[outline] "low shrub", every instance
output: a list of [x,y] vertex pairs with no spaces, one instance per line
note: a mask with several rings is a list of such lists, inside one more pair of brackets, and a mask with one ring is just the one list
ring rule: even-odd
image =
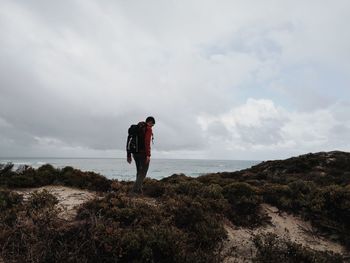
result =
[[20,198],[16,197],[16,209],[11,208],[17,219],[9,223],[1,217],[0,225],[2,226],[0,229],[0,244],[2,244],[1,256],[3,257],[6,262],[50,262],[54,261],[53,250],[54,252],[53,241],[59,234],[56,229],[59,227],[61,221],[58,218],[59,209],[55,207],[57,199],[46,191],[41,192],[36,192],[30,195],[28,201],[19,203]]
[[231,183],[223,188],[223,196],[227,199],[229,203],[231,208],[228,212],[228,216],[236,225],[247,226],[255,226],[259,225],[264,222],[263,217],[260,213],[260,205],[262,201],[262,197],[258,194],[257,189],[253,187],[246,183]]
[[57,203],[58,205],[58,199],[53,195],[46,190],[45,189],[41,191],[35,191],[31,193],[28,199],[27,204],[28,208],[31,210],[35,210],[35,211],[44,209],[45,208],[52,209]]
[[264,202],[269,203],[276,206],[281,209],[287,210],[291,208],[291,197],[292,195],[291,190],[287,185],[273,184],[267,184],[262,188],[263,198]]
[[49,164],[45,164],[37,169],[29,168],[25,169],[19,173],[12,172],[11,170],[13,165],[8,165],[4,168],[0,169],[0,186],[11,188],[38,187],[53,184],[58,185],[62,185],[103,192],[111,190],[111,181],[99,174],[92,172],[84,172],[70,167],[66,167],[60,170]]
[[275,234],[270,233],[266,234],[262,234],[255,237],[253,241],[256,248],[257,249],[255,259],[254,257],[253,262],[266,263],[278,263],[282,262],[291,263],[301,263],[299,262],[308,263],[339,263],[343,262],[342,256],[329,251],[317,251],[304,247],[303,246],[293,242],[279,238]]
[[6,190],[0,190],[0,230],[2,227],[9,226],[13,226],[15,223],[17,219],[17,213],[20,208],[23,199],[22,195],[17,194],[17,193]]
[[345,187],[333,185],[327,187],[319,189],[315,193],[312,197],[306,211],[307,214],[313,224],[324,232],[328,233],[333,239],[342,241],[350,249],[350,186]]
[[2,164],[0,162],[0,177],[7,176],[11,176],[13,173],[12,168],[13,170],[14,164],[9,162],[10,163]]
[[[175,199],[165,196],[161,205],[152,205],[129,198],[123,195],[111,193],[101,200],[94,200],[84,204],[78,212],[77,219],[96,223],[96,227],[91,230],[96,238],[94,242],[100,242],[104,250],[97,253],[104,258],[104,262],[112,262],[116,254],[121,262],[213,262],[218,258],[218,253],[215,249],[226,235],[218,216],[209,209],[204,200],[193,200],[189,197],[183,196]],[[107,246],[109,252],[104,251]]]
[[167,191],[167,189],[164,183],[160,181],[153,179],[147,178],[144,180],[143,187],[143,194],[150,197],[157,198],[158,198],[164,195]]
[[66,167],[62,169],[59,175],[58,180],[59,181],[55,183],[66,185],[64,186],[78,187],[76,188],[86,189],[105,192],[111,189],[111,181],[105,177],[101,175],[94,172],[84,172],[80,170],[76,169],[72,169],[71,167]]
[[176,200],[176,206],[171,210],[171,214],[173,214],[175,226],[189,234],[193,249],[200,247],[200,248],[208,250],[212,250],[216,247],[218,243],[226,237],[226,233],[220,221],[220,215],[213,213],[205,199],[197,198],[182,197]]

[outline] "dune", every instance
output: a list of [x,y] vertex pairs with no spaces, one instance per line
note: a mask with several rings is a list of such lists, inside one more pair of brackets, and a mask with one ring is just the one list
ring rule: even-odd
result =
[[23,196],[24,201],[26,201],[32,192],[36,191],[40,191],[47,190],[51,194],[55,196],[59,200],[58,206],[61,210],[60,217],[66,220],[72,220],[76,214],[78,206],[85,202],[91,200],[97,196],[97,192],[87,190],[69,187],[56,185],[50,185],[36,188],[31,188],[15,189],[14,191]]

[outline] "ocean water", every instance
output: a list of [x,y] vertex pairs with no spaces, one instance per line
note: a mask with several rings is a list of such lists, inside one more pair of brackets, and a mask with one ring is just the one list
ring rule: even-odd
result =
[[[22,165],[28,165],[37,168],[47,163],[52,165],[57,168],[62,168],[66,166],[70,166],[85,171],[93,171],[105,176],[110,179],[115,179],[128,181],[131,180],[135,180],[136,168],[134,161],[129,165],[124,157],[123,159],[117,158],[50,158],[0,158],[0,163],[12,162],[15,170]],[[196,177],[208,173],[223,172],[225,171],[230,172],[248,168],[260,162],[261,161],[231,160],[196,160],[162,159],[152,159],[150,165],[147,177],[158,179],[164,178],[176,173],[182,173],[188,176]]]

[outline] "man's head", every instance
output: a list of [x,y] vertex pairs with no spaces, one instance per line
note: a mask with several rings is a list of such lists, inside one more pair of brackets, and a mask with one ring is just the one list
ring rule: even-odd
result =
[[155,124],[155,120],[154,117],[150,116],[146,118],[146,122],[149,126],[153,126]]

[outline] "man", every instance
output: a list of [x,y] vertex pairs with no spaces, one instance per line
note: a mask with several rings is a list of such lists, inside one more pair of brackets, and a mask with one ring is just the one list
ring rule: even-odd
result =
[[152,126],[153,127],[155,123],[155,119],[151,116],[147,117],[145,122],[141,122],[138,124],[143,130],[144,137],[140,139],[140,145],[137,153],[133,153],[127,152],[127,162],[130,164],[132,161],[132,154],[135,161],[137,171],[136,180],[133,187],[132,191],[133,193],[142,194],[142,185],[143,181],[146,176],[149,166],[151,155],[151,141],[153,138]]

